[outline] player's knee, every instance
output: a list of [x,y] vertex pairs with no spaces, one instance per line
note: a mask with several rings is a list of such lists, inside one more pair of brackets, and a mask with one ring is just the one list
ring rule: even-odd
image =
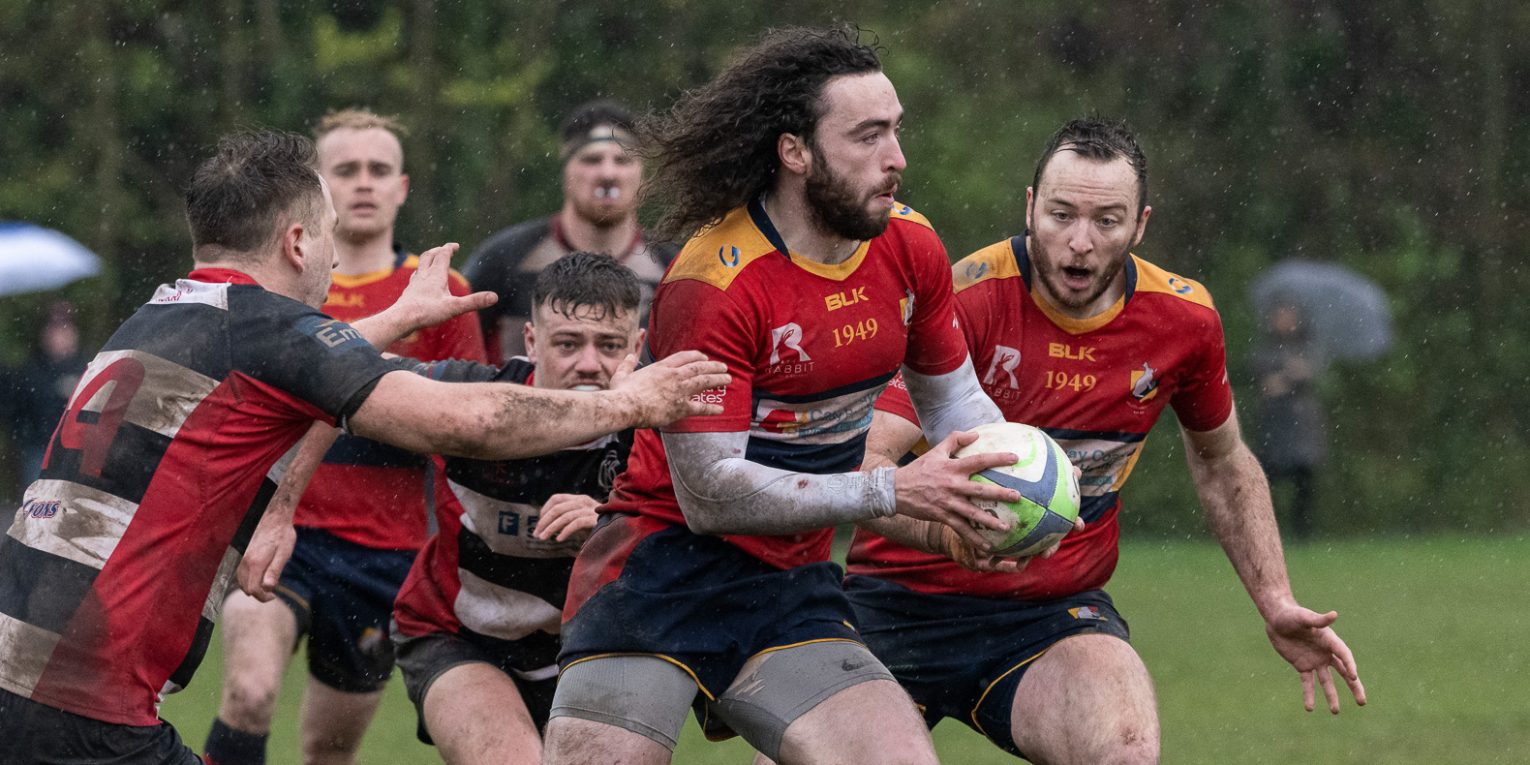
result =
[[253,673],[230,674],[224,681],[222,709],[218,715],[232,726],[242,730],[269,730],[280,688],[276,679]]
[[316,733],[305,731],[302,738],[302,752],[304,765],[348,765],[354,761],[359,747],[360,740],[349,736],[330,733]]

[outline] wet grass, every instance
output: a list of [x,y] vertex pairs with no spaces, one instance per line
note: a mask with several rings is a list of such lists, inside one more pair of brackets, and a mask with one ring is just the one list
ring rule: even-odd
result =
[[[1530,536],[1508,538],[1405,538],[1319,542],[1287,552],[1298,599],[1310,608],[1341,612],[1337,628],[1355,652],[1372,703],[1359,710],[1347,698],[1340,716],[1302,711],[1299,679],[1270,648],[1257,615],[1218,547],[1204,542],[1139,542],[1125,545],[1112,593],[1133,628],[1134,641],[1158,684],[1165,763],[1296,763],[1352,764],[1523,763],[1530,759],[1530,674],[1525,588],[1530,572]],[[361,763],[435,763],[435,751],[414,741],[414,714],[399,682],[393,682],[363,749]],[[194,748],[199,748],[215,711],[220,670],[216,639],[212,653],[189,689],[167,700],[162,711]],[[1016,762],[955,721],[946,721],[934,731],[938,749],[944,762],[980,765]],[[272,763],[297,762],[296,724],[304,670],[295,661],[284,690],[269,752]],[[749,749],[737,740],[721,744],[705,743],[692,723],[676,755],[675,763],[749,763]]]

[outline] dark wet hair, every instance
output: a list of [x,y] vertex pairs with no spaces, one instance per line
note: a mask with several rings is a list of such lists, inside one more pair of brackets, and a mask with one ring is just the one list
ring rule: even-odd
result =
[[1091,117],[1070,121],[1051,136],[1037,163],[1031,187],[1039,192],[1041,177],[1051,158],[1060,150],[1072,151],[1088,159],[1105,162],[1123,157],[1135,171],[1138,184],[1138,216],[1146,206],[1148,182],[1147,160],[1134,135],[1124,121]]
[[828,81],[835,77],[881,71],[878,49],[859,41],[859,31],[849,27],[822,29],[788,27],[768,30],[757,44],[741,53],[712,82],[683,94],[670,111],[640,119],[638,126],[654,174],[644,188],[644,200],[655,202],[661,211],[655,229],[658,238],[680,242],[762,193],[773,181],[778,168],[777,141],[784,132],[811,139],[824,110],[822,95]]
[[542,270],[537,276],[533,292],[533,307],[545,306],[571,319],[578,309],[586,307],[603,309],[595,318],[600,319],[616,313],[635,312],[639,306],[641,292],[636,275],[609,255],[584,251],[576,251],[563,256]]
[[282,216],[292,215],[317,226],[323,199],[319,177],[314,168],[316,157],[313,141],[296,133],[268,130],[251,130],[228,135],[220,140],[213,155],[197,168],[185,192],[186,214],[194,248],[216,246],[238,252],[254,252],[275,239]]

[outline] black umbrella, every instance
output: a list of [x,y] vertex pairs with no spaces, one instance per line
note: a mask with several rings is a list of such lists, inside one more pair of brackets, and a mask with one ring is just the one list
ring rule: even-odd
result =
[[1307,325],[1307,338],[1323,360],[1367,360],[1377,358],[1391,346],[1393,335],[1391,320],[1385,293],[1368,278],[1337,264],[1288,259],[1276,265],[1252,283],[1250,293],[1259,317],[1268,317],[1277,306],[1290,306],[1298,309]]

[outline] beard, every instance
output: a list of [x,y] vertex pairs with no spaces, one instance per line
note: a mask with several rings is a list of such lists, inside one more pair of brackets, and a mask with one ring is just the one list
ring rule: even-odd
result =
[[[815,223],[823,229],[848,240],[869,240],[882,234],[889,224],[890,210],[872,214],[866,210],[867,195],[859,194],[847,180],[837,175],[827,166],[827,162],[815,162],[805,180],[805,196]],[[895,173],[889,181],[889,185],[897,183],[901,178]]]
[[1089,307],[1109,289],[1124,268],[1130,248],[1125,248],[1101,267],[1090,273],[1091,282],[1086,290],[1079,292],[1068,287],[1065,280],[1066,270],[1065,259],[1053,259],[1038,237],[1033,236],[1031,244],[1035,251],[1030,258],[1039,279],[1045,287],[1048,299],[1065,309],[1077,311]]

